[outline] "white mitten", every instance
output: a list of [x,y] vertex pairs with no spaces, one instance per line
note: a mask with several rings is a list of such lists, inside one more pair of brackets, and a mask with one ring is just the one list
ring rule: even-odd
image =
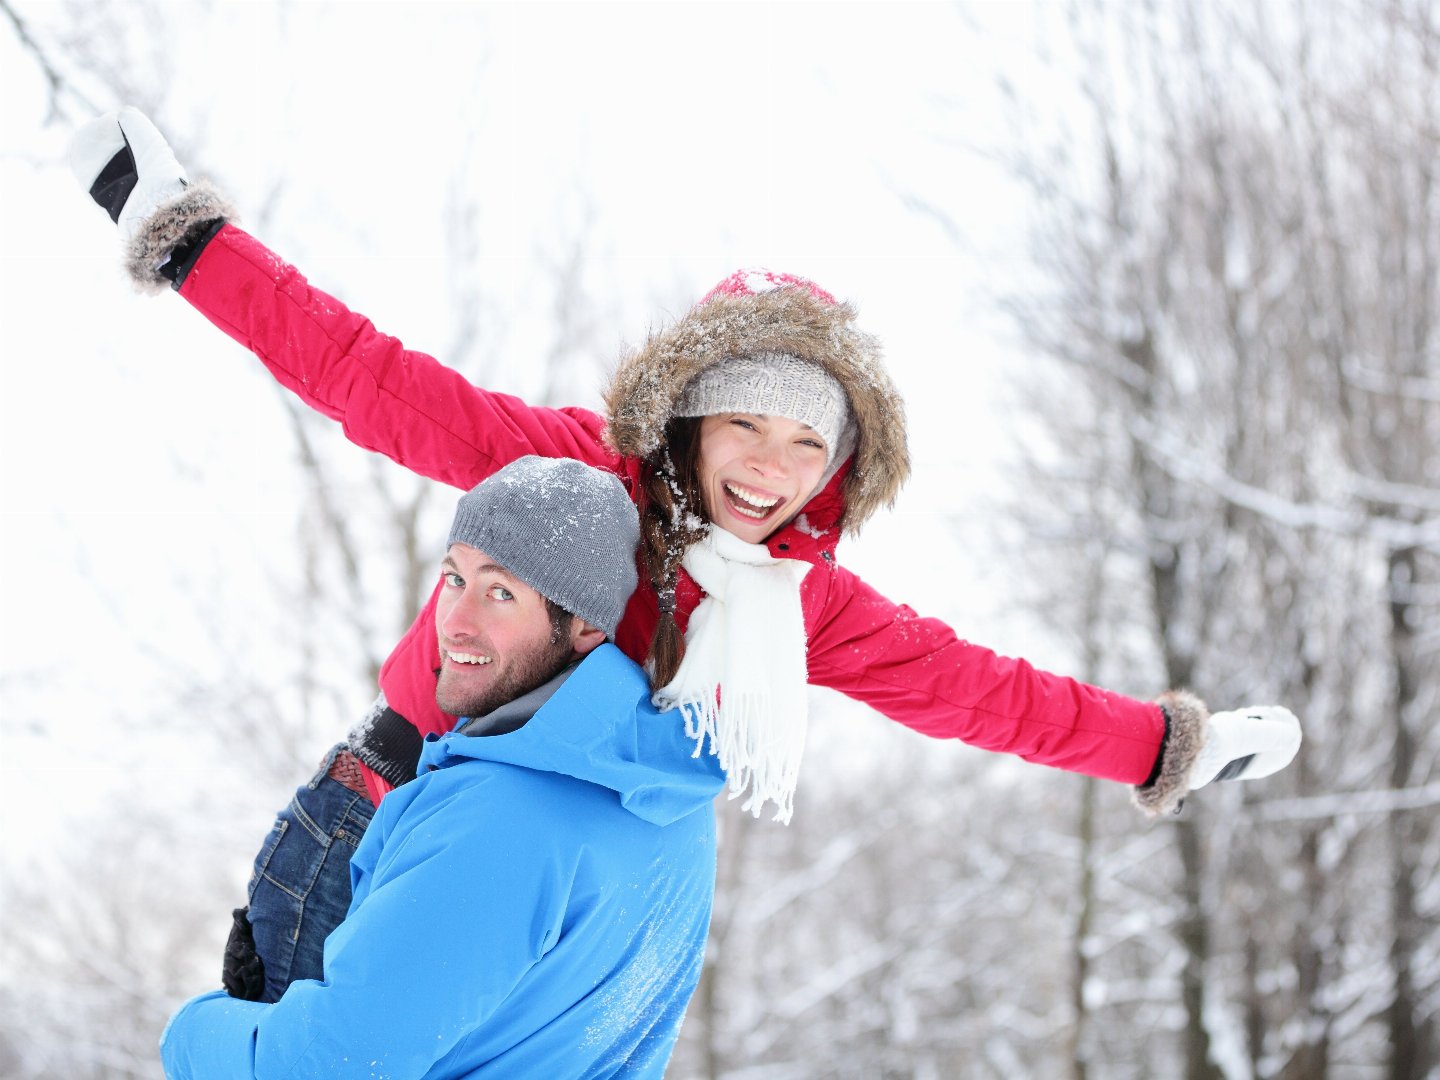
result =
[[76,131],[71,140],[68,156],[71,171],[91,196],[115,221],[127,241],[134,239],[142,224],[162,203],[184,192],[189,180],[164,138],[145,115],[132,106],[88,121]]
[[1194,790],[1216,780],[1255,779],[1271,775],[1290,763],[1298,751],[1302,737],[1298,720],[1288,709],[1278,706],[1253,706],[1241,709],[1214,713],[1209,716],[1205,739],[1189,775],[1189,789]]

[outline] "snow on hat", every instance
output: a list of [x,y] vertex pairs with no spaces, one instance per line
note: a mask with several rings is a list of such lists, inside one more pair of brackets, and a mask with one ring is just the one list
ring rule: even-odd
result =
[[638,512],[616,476],[568,458],[546,458],[531,455],[515,460],[483,481],[460,499],[446,546],[462,543],[484,552],[505,569],[568,612],[601,629],[612,638],[637,580],[635,555],[639,540]]
[[839,303],[835,297],[812,281],[796,275],[759,268],[740,269],[720,282],[699,301],[698,308],[719,295],[738,296],[754,296],[780,288],[800,288],[829,306]]

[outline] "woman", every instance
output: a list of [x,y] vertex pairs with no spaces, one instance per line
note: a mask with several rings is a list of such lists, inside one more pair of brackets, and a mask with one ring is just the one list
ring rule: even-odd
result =
[[[832,687],[929,736],[951,738],[1087,775],[1133,784],[1141,807],[1160,814],[1231,764],[1236,775],[1262,776],[1288,763],[1298,745],[1298,726],[1285,710],[1210,715],[1197,697],[1173,690],[1149,704],[1044,672],[960,640],[945,624],[887,600],[835,561],[836,542],[894,499],[909,472],[902,404],[883,368],[877,341],[854,327],[855,311],[804,279],[764,272],[736,273],[623,361],[605,394],[607,417],[581,408],[543,409],[471,385],[429,356],[411,351],[308,283],[297,271],[230,222],[230,208],[208,187],[189,187],[162,136],[134,109],[89,124],[77,137],[71,165],[130,239],[129,270],[141,287],[174,290],[259,358],[281,383],[343,426],[349,439],[463,491],[524,454],[573,457],[616,473],[641,510],[644,536],[641,581],[614,639],[626,653],[649,664],[659,701],[683,709],[690,732],[719,754],[735,795],[747,790],[752,811],[771,800],[788,821],[805,733],[805,682]],[[363,805],[413,776],[421,738],[455,726],[435,702],[436,672],[444,664],[433,632],[434,596],[382,667],[378,704],[302,793],[330,785],[350,796],[346,829],[362,828]],[[284,817],[255,867],[257,887],[269,878],[288,825]],[[318,972],[318,948],[313,961],[287,955],[286,979]],[[295,927],[275,936],[292,950],[307,914],[301,898]],[[260,893],[252,891],[251,921],[260,926]]]

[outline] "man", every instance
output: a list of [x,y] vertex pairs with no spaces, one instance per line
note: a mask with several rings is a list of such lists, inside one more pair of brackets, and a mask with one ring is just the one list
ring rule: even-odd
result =
[[178,1010],[162,1037],[162,1058],[169,1078],[559,1076],[662,1076],[700,970],[714,885],[715,847],[713,800],[724,780],[712,756],[696,758],[678,715],[655,712],[642,670],[608,642],[636,582],[637,513],[616,477],[572,460],[524,457],[492,475],[460,500],[450,534],[435,625],[442,658],[436,699],[463,718],[453,733],[426,742],[418,777],[383,799],[352,860],[353,899],[347,916],[324,943],[324,978],[295,981],[274,1004],[238,1000],[218,991],[197,997]]

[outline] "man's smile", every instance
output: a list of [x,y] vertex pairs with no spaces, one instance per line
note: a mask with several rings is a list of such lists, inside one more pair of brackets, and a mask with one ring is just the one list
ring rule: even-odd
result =
[[493,658],[487,655],[461,652],[445,649],[445,657],[454,663],[472,665],[483,665],[493,663]]

